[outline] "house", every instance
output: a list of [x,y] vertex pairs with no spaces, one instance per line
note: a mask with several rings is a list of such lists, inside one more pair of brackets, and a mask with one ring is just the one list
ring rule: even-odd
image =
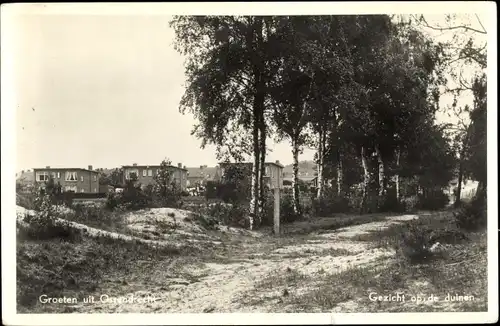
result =
[[52,177],[54,180],[55,184],[60,184],[62,191],[66,192],[73,191],[71,192],[92,193],[99,193],[99,172],[93,169],[89,164],[88,169],[80,168],[52,168],[48,166],[45,168],[39,168],[33,169],[33,173],[36,186],[40,187],[44,187],[45,183]]
[[206,185],[206,181],[213,181],[216,177],[217,171],[217,167],[209,167],[206,165],[202,165],[199,167],[187,167],[187,187],[193,187],[201,185]]
[[[154,184],[154,177],[158,172],[160,165],[138,165],[135,163],[132,165],[126,165],[122,166],[123,172],[123,183],[131,179],[132,175],[136,176],[137,180],[143,187]],[[188,170],[179,163],[178,166],[169,165],[169,169],[172,174],[172,178],[175,183],[180,187],[181,191],[185,191],[187,187],[187,174]]]
[[[268,187],[273,188],[277,186],[280,188],[283,188],[283,165],[278,161],[274,162],[265,162],[264,165],[265,167],[264,182]],[[250,178],[253,165],[253,163],[241,162],[243,163],[229,163],[225,162],[223,163],[219,163],[218,169],[216,173],[216,179],[221,181],[227,168],[231,166],[238,166],[245,167]]]

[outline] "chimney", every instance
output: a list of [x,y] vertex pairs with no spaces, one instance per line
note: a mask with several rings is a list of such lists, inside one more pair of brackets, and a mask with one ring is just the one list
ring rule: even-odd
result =
[[93,166],[92,165],[88,165],[88,170],[93,170]]
[[187,169],[186,165],[184,165],[183,168],[186,169]]
[[46,169],[50,169],[50,166],[46,166]]
[[280,161],[278,160],[276,160],[276,164],[280,164]]
[[205,167],[202,165],[200,165],[200,169],[203,169]]
[[178,163],[178,167],[181,168],[182,168],[182,164],[180,163]]
[[137,166],[137,163],[133,163],[133,166]]

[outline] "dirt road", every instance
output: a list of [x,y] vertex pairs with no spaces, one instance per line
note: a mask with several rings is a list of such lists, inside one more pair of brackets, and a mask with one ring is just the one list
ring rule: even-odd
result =
[[[81,302],[68,308],[73,312],[84,313],[119,313],[123,312],[146,313],[157,313],[177,312],[190,313],[213,312],[276,312],[276,305],[281,295],[287,291],[293,291],[297,294],[308,289],[300,287],[300,281],[294,289],[286,289],[278,283],[272,285],[272,277],[281,274],[300,272],[301,277],[313,277],[320,274],[333,274],[347,269],[370,266],[384,265],[384,260],[392,256],[395,252],[385,249],[371,249],[368,242],[354,241],[352,237],[366,232],[378,230],[402,221],[417,218],[414,214],[386,218],[380,221],[351,226],[342,229],[328,230],[334,220],[326,218],[310,222],[300,222],[289,225],[284,235],[276,237],[255,232],[229,236],[221,241],[221,250],[208,257],[201,257],[187,261],[175,263],[170,262],[165,268],[157,267],[153,270],[146,269],[141,271],[148,274],[147,282],[141,275],[131,275],[125,280],[109,280],[102,284],[100,289],[94,295],[96,303],[90,304]],[[154,302],[141,303],[137,302],[125,303],[109,300],[109,298],[130,298],[131,294],[136,298],[154,298]],[[271,280],[267,286],[258,286],[267,280]],[[106,302],[100,302],[100,295],[105,295]]]

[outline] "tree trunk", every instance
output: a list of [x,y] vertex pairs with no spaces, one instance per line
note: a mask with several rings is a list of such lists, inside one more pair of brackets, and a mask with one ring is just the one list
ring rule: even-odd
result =
[[[259,122],[260,137],[259,142],[260,160],[259,173],[260,171],[259,177],[260,175],[259,182],[259,188],[260,192],[259,195],[259,211],[257,217],[258,221],[257,224],[260,225],[262,217],[264,211],[264,207],[266,199],[266,186],[264,181],[265,171],[266,149],[266,128],[264,119],[263,114],[263,109],[261,111]],[[263,106],[263,100],[262,103]]]
[[254,149],[254,161],[252,167],[251,193],[250,208],[249,217],[250,221],[250,230],[254,229],[254,220],[257,214],[259,188],[258,190],[259,172],[259,157],[258,134],[258,128],[256,128],[254,123],[253,133]]
[[343,193],[343,170],[342,155],[341,151],[339,147],[337,147],[337,164],[336,168],[337,180],[337,195],[342,197]]
[[396,154],[396,169],[397,169],[395,177],[396,191],[396,198],[399,203],[400,195],[400,180],[399,176],[400,158],[400,150],[398,147]]
[[465,145],[460,154],[459,162],[459,166],[458,181],[456,197],[454,205],[457,207],[460,205],[461,197],[461,191],[463,178],[464,168],[464,167]]
[[375,144],[375,149],[377,157],[378,165],[378,175],[379,187],[378,196],[381,198],[385,195],[386,191],[385,169],[385,167],[381,152],[378,143],[376,146]]
[[368,166],[368,164],[366,156],[365,148],[363,145],[361,148],[361,156],[362,164],[364,172],[363,189],[362,194],[361,209],[360,207],[361,213],[365,212],[366,205],[367,203],[368,191],[370,180],[370,174]]
[[260,200],[260,193],[259,189],[260,173],[260,150],[259,133],[261,117],[264,106],[264,91],[262,75],[263,71],[262,66],[262,59],[260,56],[259,51],[262,41],[262,18],[257,16],[252,24],[252,27],[247,35],[247,45],[252,51],[252,69],[255,93],[253,100],[253,134],[252,132],[253,140],[254,161],[252,168],[251,196],[249,220],[250,218],[250,229],[254,229],[255,219],[259,214]]
[[298,177],[299,165],[298,157],[299,153],[299,147],[297,139],[296,138],[292,140],[293,167],[293,205],[294,213],[298,215],[300,215],[301,211],[300,202],[300,198],[299,181]]
[[325,132],[323,126],[320,127],[319,137],[318,152],[317,173],[317,196],[316,194],[317,200],[321,198],[323,194],[322,189],[323,191],[323,175],[324,163],[324,159],[325,139],[326,141]]

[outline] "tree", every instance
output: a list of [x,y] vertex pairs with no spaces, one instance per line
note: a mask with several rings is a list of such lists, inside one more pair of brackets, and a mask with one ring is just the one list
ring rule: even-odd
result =
[[167,159],[163,159],[157,171],[157,174],[153,176],[154,183],[153,187],[153,191],[156,196],[166,204],[171,204],[175,196],[179,193],[178,188],[173,177],[171,166],[171,161]]
[[177,16],[170,22],[176,33],[176,49],[182,54],[187,56],[186,68],[187,88],[182,100],[180,109],[183,113],[189,110],[199,121],[192,133],[202,139],[202,147],[211,142],[220,148],[229,139],[233,138],[237,125],[252,130],[253,169],[252,174],[252,198],[250,204],[250,229],[254,227],[254,220],[259,216],[259,184],[262,162],[265,158],[266,123],[264,117],[266,94],[266,81],[268,77],[266,60],[267,52],[272,48],[267,45],[266,37],[271,28],[266,25],[268,18],[248,16]]

